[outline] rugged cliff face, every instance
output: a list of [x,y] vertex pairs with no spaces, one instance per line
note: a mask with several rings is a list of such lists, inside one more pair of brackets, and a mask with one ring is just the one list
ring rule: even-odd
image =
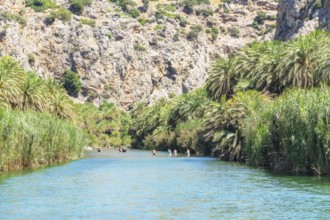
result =
[[[47,23],[47,18],[55,9],[51,9],[41,12],[35,12],[31,7],[26,7],[23,0],[0,0],[0,56],[9,55],[17,59],[25,70],[35,70],[42,78],[53,77],[60,80],[65,70],[70,69],[76,72],[79,76],[83,86],[81,93],[75,99],[79,101],[88,101],[96,103],[106,100],[127,108],[133,103],[140,101],[151,102],[160,97],[165,97],[184,93],[194,88],[202,86],[207,76],[207,72],[213,60],[219,57],[225,57],[229,53],[255,40],[271,39],[273,36],[277,4],[272,1],[249,1],[235,4],[211,5],[200,5],[195,7],[192,14],[185,14],[182,7],[177,7],[175,11],[165,12],[161,18],[157,16],[157,2],[151,2],[148,10],[140,15],[140,18],[147,19],[148,23],[144,24],[122,12],[120,8],[106,0],[96,0],[79,15],[74,15],[68,22],[57,19],[51,24]],[[70,0],[53,0],[61,8],[69,9]],[[197,25],[201,28],[195,37],[189,39],[188,34]],[[176,18],[179,16],[188,22],[185,28]],[[205,15],[196,12],[210,9],[214,13]],[[219,32],[214,39],[215,29]],[[87,24],[86,19],[93,22]]]
[[305,35],[312,31],[316,29],[325,29],[330,30],[330,0],[282,0],[279,5],[279,9],[277,21],[277,27],[275,37],[277,39],[285,40],[294,38],[300,35]]

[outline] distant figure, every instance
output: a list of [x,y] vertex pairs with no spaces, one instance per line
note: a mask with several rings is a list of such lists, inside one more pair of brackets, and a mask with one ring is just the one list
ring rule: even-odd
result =
[[101,152],[101,148],[97,148],[97,151],[100,152]]
[[119,148],[119,152],[122,152],[121,148]]
[[125,153],[127,150],[126,148],[123,148],[122,151],[123,152]]
[[188,158],[189,156],[190,158],[190,151],[188,147],[186,153]]
[[152,153],[155,157],[156,154],[156,151],[153,147],[152,152]]
[[169,156],[171,157],[172,156],[172,152],[171,149],[168,149]]
[[177,157],[177,150],[175,149],[174,148],[173,153],[174,157]]

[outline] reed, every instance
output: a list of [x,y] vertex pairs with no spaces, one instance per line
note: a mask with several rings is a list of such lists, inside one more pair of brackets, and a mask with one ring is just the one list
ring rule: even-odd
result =
[[41,113],[29,111],[22,112],[15,110],[0,109],[0,171],[3,171],[17,169],[25,167],[35,167],[43,165],[56,163],[71,159],[78,159],[82,154],[82,149],[86,142],[84,132],[67,120],[56,118],[52,116]]

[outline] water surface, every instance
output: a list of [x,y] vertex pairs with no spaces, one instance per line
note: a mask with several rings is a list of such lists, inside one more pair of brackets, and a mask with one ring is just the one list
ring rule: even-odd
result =
[[158,153],[156,157],[152,156],[151,152],[137,151],[129,151],[125,154],[110,150],[102,153],[91,153],[84,159],[65,164],[32,171],[14,172],[0,175],[0,219],[169,219],[330,219],[330,178],[321,177],[293,176],[273,174],[262,169],[253,168],[235,163],[221,162],[211,158],[179,157],[168,157],[166,153]]

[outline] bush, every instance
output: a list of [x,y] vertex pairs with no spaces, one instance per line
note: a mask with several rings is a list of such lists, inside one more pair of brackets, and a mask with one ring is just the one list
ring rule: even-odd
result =
[[219,33],[219,29],[215,27],[211,28],[211,31],[212,41],[216,40],[216,38],[217,38]]
[[81,24],[84,25],[88,25],[92,27],[95,27],[96,25],[96,21],[91,19],[83,19],[83,17],[80,21]]
[[26,21],[22,16],[15,14],[13,14],[9,12],[1,12],[0,15],[1,16],[5,19],[18,22],[21,26],[26,26]]
[[72,0],[71,2],[70,9],[73,13],[77,14],[81,14],[83,11],[85,6],[90,5],[92,2],[92,0]]
[[67,93],[71,96],[77,96],[79,92],[81,89],[81,83],[79,79],[77,74],[75,72],[68,70],[66,70],[62,79],[62,86],[66,89]]
[[191,31],[187,34],[187,40],[192,41],[193,41],[197,39],[199,34],[202,30],[202,27],[199,25],[195,25],[191,27]]
[[135,44],[134,46],[134,50],[141,51],[146,51],[146,48],[143,46],[139,44]]
[[196,11],[196,14],[197,16],[202,15],[205,17],[211,16],[215,13],[214,12],[212,8],[207,8],[205,9],[201,9]]
[[47,23],[52,23],[57,19],[64,21],[64,22],[69,21],[70,21],[72,17],[72,13],[69,11],[63,8],[60,9],[56,11],[52,11],[48,17],[46,19]]
[[229,27],[228,30],[230,36],[235,38],[239,38],[240,36],[240,32],[238,28],[234,27]]
[[40,12],[45,10],[48,9],[55,8],[58,6],[51,0],[26,0],[26,6],[33,8],[36,12]]
[[135,18],[139,17],[140,13],[140,11],[138,9],[134,8],[132,9],[127,13],[134,18]]
[[149,20],[148,19],[140,18],[139,17],[138,22],[143,26],[149,22]]

